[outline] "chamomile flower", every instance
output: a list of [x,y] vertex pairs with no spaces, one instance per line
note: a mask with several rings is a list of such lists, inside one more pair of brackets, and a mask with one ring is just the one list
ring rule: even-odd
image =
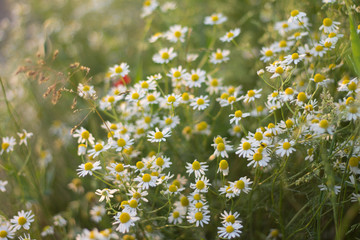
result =
[[197,211],[194,209],[188,213],[187,219],[189,223],[195,223],[197,227],[201,226],[202,227],[207,224],[209,223],[210,219],[210,211],[207,210]]
[[303,37],[308,35],[308,32],[295,32],[292,36],[288,37],[288,40],[299,40],[303,38]]
[[231,41],[239,35],[241,31],[240,32],[240,28],[236,28],[232,30],[231,30],[228,32],[222,37],[219,39],[223,42],[229,42]]
[[116,152],[119,152],[123,150],[123,149],[127,149],[132,145],[134,144],[134,139],[129,139],[131,138],[127,135],[122,135],[124,136],[117,138],[119,139],[112,140],[111,145],[111,147],[115,149]]
[[55,234],[54,233],[54,228],[55,227],[51,226],[48,225],[44,227],[41,233],[41,236],[44,237],[51,235]]
[[88,85],[84,85],[81,83],[80,82],[77,88],[77,91],[79,96],[85,99],[96,99],[96,91],[94,90],[94,86]]
[[240,157],[247,158],[253,155],[255,150],[255,144],[248,140],[244,138],[243,138],[238,148],[237,149],[236,154]]
[[175,128],[180,122],[180,120],[179,116],[175,116],[177,115],[173,116],[165,116],[163,120],[160,121],[160,126],[164,128],[167,127],[171,129]]
[[288,20],[289,23],[295,23],[297,24],[298,22],[302,22],[303,18],[307,17],[306,16],[306,13],[298,11],[299,10],[295,10],[291,11],[290,15],[291,15]]
[[260,58],[261,61],[265,62],[265,63],[270,61],[274,56],[275,49],[272,47],[263,47],[260,52],[262,56]]
[[96,143],[93,148],[88,151],[89,156],[94,158],[98,156],[99,154],[108,150],[111,146],[110,144],[105,144],[103,143],[105,142],[101,141],[97,143]]
[[227,176],[229,172],[229,165],[227,160],[223,159],[222,159],[219,164],[218,171],[216,172],[220,172],[225,176]]
[[11,226],[9,222],[2,222],[0,225],[0,240],[4,240],[13,239],[14,235],[16,230]]
[[149,38],[148,42],[149,41],[151,43],[153,43],[157,41],[159,39],[164,37],[164,34],[160,32],[158,32],[154,34]]
[[174,224],[180,224],[182,223],[184,218],[185,218],[186,211],[185,208],[176,208],[169,214],[168,221],[169,223]]
[[135,215],[137,214],[133,212],[129,212],[123,211],[122,212],[118,212],[114,217],[115,221],[113,224],[114,225],[119,224],[117,228],[116,227],[116,231],[123,233],[129,232],[130,227],[135,225],[135,222],[139,220],[140,218]]
[[90,162],[84,163],[80,165],[79,166],[77,170],[80,177],[83,177],[89,174],[90,175],[92,175],[95,170],[101,170],[100,161],[96,161],[95,163]]
[[183,27],[180,25],[173,25],[175,26],[171,26],[168,32],[165,33],[165,37],[171,42],[173,42],[175,43],[179,41],[182,42],[184,42],[186,34],[188,30],[188,28],[187,27]]
[[277,62],[275,63],[270,65],[266,67],[266,70],[271,73],[273,73],[274,74],[270,77],[271,79],[282,76],[286,71],[286,65],[285,67],[284,62]]
[[159,51],[159,52],[154,55],[152,59],[155,63],[161,64],[168,63],[172,60],[177,56],[177,53],[175,53],[173,48],[172,47],[170,48],[164,48],[160,50]]
[[126,101],[130,103],[138,103],[143,97],[144,99],[145,93],[145,91],[138,87],[139,88],[134,88],[130,90],[128,94],[125,98]]
[[261,93],[262,89],[257,89],[259,90],[253,89],[255,90],[249,90],[246,95],[241,96],[240,99],[244,101],[244,103],[249,103],[253,101],[255,101],[255,99],[257,99],[261,97]]
[[169,94],[164,97],[165,101],[166,101],[166,105],[175,107],[179,106],[180,103],[182,99],[182,96],[179,94],[171,93],[173,94]]
[[15,144],[16,146],[16,141],[14,137],[3,137],[2,140],[0,155],[4,153],[4,152],[8,153],[13,151],[14,149]]
[[227,152],[232,151],[233,149],[233,148],[230,144],[229,145],[230,141],[226,141],[226,139],[219,136],[214,139],[214,143],[210,145],[213,146],[215,148],[215,152],[212,154],[217,157],[221,156],[223,158],[227,158],[229,157]]
[[60,227],[65,227],[67,223],[67,221],[59,214],[58,214],[54,216],[53,219],[54,225]]
[[218,227],[218,233],[220,238],[229,239],[240,237],[240,234],[243,232],[240,230],[243,226],[239,223],[234,223],[225,222],[222,227]]
[[195,189],[193,190],[197,193],[204,193],[208,192],[208,189],[211,184],[209,183],[209,179],[205,176],[201,176],[201,178],[197,178],[195,179],[195,183],[191,183],[190,186],[191,189]]
[[191,88],[197,87],[201,87],[201,84],[205,82],[206,77],[206,73],[204,70],[198,69],[194,70],[193,68],[190,73],[186,74],[185,79],[186,80],[185,85]]
[[142,188],[134,189],[136,188],[131,188],[127,194],[129,196],[132,198],[137,200],[138,201],[142,200],[140,201],[148,202],[148,199],[147,201],[146,197],[148,194],[148,192],[144,190],[140,189]]
[[142,176],[139,176],[134,179],[135,182],[139,182],[137,186],[138,187],[144,190],[149,189],[149,187],[155,187],[156,185],[157,177],[146,173],[147,174],[142,174]]
[[227,19],[228,18],[221,13],[215,13],[210,16],[205,17],[204,24],[207,25],[218,25],[226,21]]
[[1,181],[0,179],[0,191],[2,192],[6,192],[6,188],[5,187],[8,183],[8,181]]
[[143,4],[142,12],[141,13],[141,17],[143,17],[143,18],[150,15],[159,5],[158,1],[156,0],[145,0]]
[[95,207],[94,205],[90,211],[91,219],[92,220],[97,223],[101,221],[102,217],[105,215],[106,211],[105,207],[102,205],[95,205]]
[[222,78],[214,78],[209,75],[208,76],[208,81],[206,82],[208,86],[206,90],[210,95],[215,94],[216,94],[220,91],[222,84]]
[[338,25],[340,25],[340,22],[333,21],[329,18],[325,18],[324,17],[322,26],[320,26],[319,30],[321,30],[325,32],[326,33],[337,32],[338,28],[339,28]]
[[78,143],[87,143],[87,142],[91,144],[92,145],[94,145],[94,141],[95,139],[91,133],[87,130],[85,128],[81,127],[80,129],[76,129],[73,135],[71,135],[75,138],[78,138]]
[[31,239],[31,238],[30,234],[28,234],[24,233],[24,235],[19,237],[19,240],[34,240],[36,239]]
[[210,60],[209,58],[210,63],[217,64],[224,62],[227,62],[229,59],[228,54],[229,56],[230,52],[229,50],[225,50],[217,49],[216,52],[211,53]]
[[17,133],[20,139],[19,145],[25,144],[27,147],[27,140],[33,136],[33,133],[29,132],[29,133],[24,129],[21,131],[23,132]]
[[240,110],[236,110],[234,114],[230,114],[229,117],[231,118],[230,120],[230,124],[236,123],[234,124],[238,125],[239,123],[242,119],[247,117],[250,116],[250,113],[244,113]]
[[230,186],[232,191],[238,196],[241,192],[247,193],[252,189],[249,187],[252,183],[249,178],[245,177],[241,177],[239,180],[232,182],[230,182]]
[[293,63],[296,65],[297,64],[303,60],[304,60],[305,56],[305,54],[300,55],[297,53],[293,53],[293,54],[285,56],[285,60],[282,62],[286,65],[289,65]]
[[279,141],[279,146],[277,147],[276,154],[277,154],[281,157],[285,156],[285,154],[288,158],[289,156],[292,152],[295,152],[295,148],[292,147],[295,145],[295,141],[294,140],[288,141],[288,139],[285,139],[280,142]]
[[196,160],[195,159],[193,163],[186,163],[186,173],[190,174],[189,175],[189,176],[193,173],[194,173],[196,178],[200,178],[203,175],[205,175],[205,173],[208,169],[208,165],[204,162],[200,162]]
[[186,70],[186,69],[181,66],[176,67],[178,68],[171,68],[168,74],[166,75],[169,76],[171,79],[176,80],[181,79],[185,77],[187,71]]
[[206,109],[209,105],[210,100],[209,100],[207,95],[203,96],[202,94],[202,96],[194,98],[191,103],[190,106],[193,107],[194,110],[201,110],[199,111]]
[[267,166],[269,161],[270,161],[270,156],[264,151],[258,151],[253,154],[253,155],[248,157],[248,161],[251,161],[246,165],[249,166],[253,166],[254,168],[258,166],[263,167]]
[[360,107],[353,104],[349,105],[351,106],[346,106],[346,120],[351,121],[355,121],[360,118]]
[[129,74],[129,66],[128,64],[123,62],[119,65],[117,64],[112,67],[110,67],[109,71],[111,75],[110,76],[110,77],[115,78],[122,78]]
[[323,133],[333,134],[334,130],[334,128],[329,122],[327,119],[323,119],[320,121],[312,123],[311,127],[312,131],[313,131],[318,134],[325,134]]
[[101,196],[99,200],[99,202],[102,202],[105,198],[107,203],[108,202],[109,202],[112,197],[115,195],[112,195],[118,191],[118,189],[111,189],[105,188],[103,189],[97,189],[95,192],[95,194]]
[[318,44],[316,44],[311,50],[311,54],[316,57],[316,56],[323,57],[325,54],[327,50],[328,49],[323,46],[324,45]]
[[237,218],[241,215],[237,212],[232,213],[232,211],[227,212],[226,209],[224,212],[220,214],[220,219],[221,219],[223,224],[228,223],[233,223],[231,224],[237,223],[241,223],[241,221]]
[[173,184],[169,184],[167,187],[167,190],[163,193],[165,194],[176,195],[178,194],[186,188],[178,187],[177,185]]
[[165,142],[167,138],[171,136],[171,129],[169,128],[165,128],[161,131],[160,132],[159,128],[155,128],[155,131],[150,131],[147,136],[148,140],[148,141],[153,142]]
[[34,215],[31,210],[26,212],[23,210],[22,210],[18,212],[18,215],[13,217],[10,221],[12,224],[13,230],[15,230],[16,231],[21,229],[22,228],[26,230],[29,230],[32,222],[34,222]]

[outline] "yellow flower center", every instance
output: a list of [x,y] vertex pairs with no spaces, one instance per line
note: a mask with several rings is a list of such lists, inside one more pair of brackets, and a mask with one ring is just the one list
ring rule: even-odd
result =
[[170,56],[169,53],[165,52],[163,54],[162,52],[161,58],[164,59],[169,59]]
[[194,170],[199,170],[201,168],[201,164],[197,161],[194,161],[192,164],[193,171]]
[[202,180],[198,180],[196,184],[196,188],[200,190],[204,189],[205,188],[205,184]]
[[208,126],[209,125],[205,122],[203,121],[201,122],[196,125],[196,129],[199,131],[201,131],[205,130]]
[[287,47],[287,42],[284,40],[283,40],[279,42],[279,47],[282,48]]
[[234,36],[234,33],[230,32],[227,33],[227,38],[230,38]]
[[248,142],[244,142],[242,145],[243,150],[249,150],[251,148],[251,144]]
[[144,174],[142,178],[143,182],[150,182],[151,181],[151,177],[150,174]]
[[147,100],[150,102],[152,102],[156,100],[155,96],[151,94],[147,96]]
[[221,52],[217,52],[215,55],[215,59],[219,60],[223,59],[223,56]]
[[291,146],[292,145],[288,142],[284,142],[283,145],[283,149],[288,150]]
[[138,204],[137,200],[134,199],[129,202],[129,206],[132,208],[137,208]]
[[275,125],[273,123],[269,123],[268,126],[269,129],[274,128],[275,128]]
[[163,137],[163,133],[159,131],[160,132],[156,132],[154,136],[156,140],[157,139],[162,139]]
[[297,32],[293,34],[294,37],[298,37],[302,34],[299,32]]
[[198,104],[196,105],[203,105],[205,103],[204,99],[200,98],[199,98],[196,103]]
[[297,97],[298,101],[305,102],[307,99],[307,97],[305,93],[304,92],[300,92]]
[[277,229],[273,229],[270,233],[271,237],[278,237],[279,235],[279,231]]
[[212,79],[210,85],[214,87],[218,86],[218,80],[216,79]]
[[1,231],[0,232],[0,238],[6,238],[8,234],[7,231],[3,230]]
[[236,101],[236,98],[234,96],[230,96],[228,99],[228,102],[231,103]]
[[136,93],[133,93],[131,97],[133,98],[131,99],[138,99],[140,97],[139,93],[135,92]]
[[126,145],[126,141],[122,138],[121,138],[117,140],[117,145],[120,147],[124,147]]
[[324,45],[326,48],[330,48],[332,45],[332,43],[330,42],[325,42]]
[[173,74],[173,75],[175,78],[179,78],[181,76],[181,72],[179,71],[175,71]]
[[115,170],[117,172],[121,172],[125,169],[124,168],[123,164],[120,163],[116,165]]
[[291,16],[294,17],[298,15],[299,13],[299,11],[298,10],[295,10],[291,11]]
[[103,148],[102,144],[98,143],[100,144],[96,144],[94,148],[96,152],[98,152],[102,150]]
[[297,53],[293,53],[291,56],[292,59],[294,60],[299,58],[299,54]]
[[235,117],[238,118],[242,117],[242,113],[243,114],[241,110],[237,110],[235,113]]
[[226,232],[228,233],[232,233],[234,231],[234,227],[230,225],[226,227]]
[[165,124],[168,125],[169,125],[174,121],[170,118],[166,118],[165,120]]
[[141,198],[141,194],[138,192],[136,192],[133,194],[133,198],[137,199]]
[[258,162],[258,161],[262,160],[263,156],[261,155],[263,154],[258,152],[253,155],[253,159]]
[[288,95],[292,95],[294,92],[295,91],[291,88],[287,88],[285,91],[285,94]]
[[353,106],[349,108],[349,112],[353,114],[357,113],[358,112],[358,108]]
[[180,38],[182,34],[180,31],[176,31],[175,30],[174,35],[176,38]]
[[262,140],[263,138],[263,134],[261,132],[257,132],[254,134],[254,138],[258,141]]
[[211,16],[212,21],[215,22],[219,20],[219,17],[216,15],[212,15],[214,16]]
[[173,214],[172,214],[174,219],[179,218],[180,214],[178,211],[174,211]]
[[115,73],[120,73],[124,70],[119,66],[115,68]]
[[234,215],[230,215],[226,217],[226,222],[235,223],[235,219],[236,220]]
[[315,48],[315,50],[319,52],[323,50],[323,46],[319,45],[318,44]]
[[288,28],[290,26],[286,23],[284,23],[283,25],[282,23],[282,28]]
[[182,99],[185,101],[188,101],[190,98],[188,93],[186,92],[185,91],[182,95]]
[[129,213],[125,212],[123,212],[123,214],[122,212],[119,218],[119,219],[121,223],[125,223],[129,222],[131,218]]
[[290,119],[288,119],[288,121],[287,119],[285,123],[287,128],[291,128],[294,124],[294,122]]
[[178,189],[176,185],[170,185],[169,187],[169,191],[172,192],[176,192],[177,190]]
[[199,221],[203,219],[203,214],[201,212],[197,212],[196,214],[195,212],[195,219]]
[[163,166],[165,162],[163,158],[160,157],[156,159],[156,165],[161,166]]
[[187,197],[185,196],[183,196],[180,200],[182,206],[184,206],[184,207],[189,205],[189,201]]
[[149,84],[145,81],[141,83],[141,87],[145,89],[147,89],[149,86]]
[[227,161],[223,159],[224,160],[221,160],[219,164],[219,168],[222,170],[224,170],[228,169],[228,162]]
[[23,225],[26,224],[27,220],[25,217],[22,216],[18,218],[18,223],[19,225]]
[[140,169],[144,168],[144,163],[140,161],[139,160],[136,164],[136,166],[139,170]]
[[225,146],[224,143],[219,143],[217,146],[217,150],[221,152],[225,150]]
[[86,85],[83,86],[83,91],[86,92],[90,90],[90,86]]
[[305,108],[306,111],[313,111],[313,107],[310,103],[309,105],[306,105]]
[[192,74],[191,79],[192,81],[196,81],[200,79],[199,78],[198,74]]
[[220,97],[222,99],[227,99],[229,96],[229,94],[227,93],[222,93]]
[[332,24],[332,20],[329,18],[324,18],[323,21],[323,25],[327,27],[330,27]]
[[273,55],[273,51],[271,50],[267,50],[264,54],[266,55],[264,56],[271,57]]
[[2,144],[2,149],[5,150],[10,146],[10,144],[6,142],[5,142],[3,143]]
[[245,184],[243,180],[238,180],[235,185],[236,188],[240,189],[244,189],[245,188]]
[[256,94],[254,90],[249,90],[247,93],[248,97],[252,97],[256,95],[254,94]]
[[348,85],[348,89],[351,91],[355,91],[357,87],[357,85],[354,81],[352,82]]
[[324,119],[320,121],[319,125],[320,127],[325,129],[328,128],[329,123],[328,122],[326,119]]

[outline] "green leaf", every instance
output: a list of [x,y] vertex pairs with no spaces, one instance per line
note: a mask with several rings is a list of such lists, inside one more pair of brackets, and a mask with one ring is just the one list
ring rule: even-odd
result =
[[359,77],[360,75],[360,39],[357,33],[357,31],[355,27],[354,21],[351,11],[349,14],[350,28],[351,46],[353,56],[353,60],[355,69],[355,71]]

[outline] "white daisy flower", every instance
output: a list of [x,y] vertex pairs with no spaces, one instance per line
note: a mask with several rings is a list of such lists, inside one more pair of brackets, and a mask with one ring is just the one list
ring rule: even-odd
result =
[[237,149],[236,153],[239,157],[246,158],[247,158],[253,155],[255,150],[254,151],[255,146],[253,146],[254,144],[250,141],[244,138],[241,141],[241,143]]
[[170,47],[172,48],[164,48],[160,50],[159,51],[159,52],[154,55],[152,59],[155,63],[161,64],[168,63],[172,60],[177,56],[177,53],[174,52],[174,48]]
[[217,157],[221,156],[223,158],[227,158],[229,157],[227,152],[232,151],[233,149],[233,148],[230,144],[229,145],[230,141],[226,141],[226,139],[219,136],[218,137],[214,139],[214,143],[210,145],[214,147],[215,151],[213,154],[213,155]]
[[193,107],[194,110],[201,110],[199,111],[206,109],[209,105],[210,100],[209,100],[207,95],[203,96],[202,94],[202,96],[194,98],[195,99],[192,99],[190,106]]
[[209,183],[209,179],[205,176],[201,176],[201,178],[197,178],[195,179],[195,183],[191,183],[190,186],[196,193],[204,193],[208,192],[208,188],[211,184]]
[[318,134],[325,134],[323,133],[333,134],[334,130],[334,127],[325,119],[323,119],[320,121],[312,123],[311,127],[312,131],[313,131]]
[[109,76],[112,78],[119,78],[124,77],[129,74],[129,66],[128,64],[123,62],[119,65],[117,64],[112,67],[110,67],[109,71],[111,75]]
[[98,156],[99,154],[108,150],[109,148],[110,150],[111,145],[107,144],[103,144],[105,143],[102,141],[98,142],[98,143],[94,145],[94,148],[89,150],[88,153],[89,156],[94,158]]
[[236,110],[234,114],[230,114],[229,117],[231,118],[230,120],[230,124],[236,123],[234,124],[238,125],[239,123],[242,119],[247,117],[250,116],[250,113],[244,113],[240,110]]
[[179,94],[171,93],[173,94],[169,94],[164,97],[165,101],[166,99],[166,104],[169,106],[177,107],[180,104],[182,96]]
[[105,215],[106,211],[105,207],[101,205],[95,205],[95,207],[94,205],[90,211],[91,219],[95,222],[97,223],[101,221],[103,216]]
[[240,230],[243,226],[239,223],[231,223],[227,222],[223,224],[223,227],[218,227],[218,233],[220,238],[229,239],[240,237],[240,234],[243,232]]
[[96,161],[95,163],[90,162],[84,163],[80,165],[79,166],[77,170],[80,177],[83,177],[89,174],[90,175],[92,175],[95,170],[101,170],[100,161]]
[[160,121],[160,126],[164,128],[168,127],[168,128],[172,129],[176,127],[180,122],[180,120],[179,116],[175,116],[177,115],[173,116],[165,116],[163,120]]
[[147,136],[148,140],[148,141],[153,142],[162,142],[167,140],[165,139],[171,136],[171,129],[169,128],[165,128],[161,131],[160,132],[159,128],[155,128],[155,131],[150,131]]
[[324,45],[318,44],[316,44],[311,50],[311,54],[316,57],[316,56],[323,57],[325,54],[327,50],[328,49],[323,46]]
[[85,99],[95,99],[97,98],[96,93],[95,89],[94,91],[94,86],[88,85],[84,85],[81,83],[80,82],[77,88],[77,91],[79,96]]
[[176,67],[178,68],[171,68],[168,74],[166,75],[168,76],[172,79],[175,80],[184,78],[184,76],[185,76],[187,72],[186,69],[181,66]]
[[253,154],[253,155],[248,157],[248,161],[251,161],[246,165],[249,166],[253,166],[254,168],[258,166],[263,167],[267,166],[269,161],[270,161],[270,156],[264,151],[262,152],[258,151]]
[[67,222],[62,216],[58,214],[59,215],[55,215],[53,218],[53,221],[55,226],[64,227],[66,226]]
[[277,154],[281,157],[285,156],[285,154],[288,158],[291,153],[296,151],[295,148],[291,147],[295,145],[295,141],[293,140],[289,141],[286,139],[285,139],[279,142],[279,146],[276,149],[276,154]]
[[200,178],[203,175],[205,175],[205,173],[208,169],[208,165],[204,162],[200,162],[196,160],[195,159],[193,163],[186,163],[186,173],[190,174],[189,175],[189,176],[193,173],[194,173],[196,178]]
[[179,41],[182,42],[184,42],[186,34],[188,30],[188,27],[183,27],[180,25],[173,25],[175,26],[171,26],[168,32],[165,33],[165,37],[171,42],[173,42],[175,43]]
[[201,84],[205,82],[206,77],[206,73],[204,70],[198,69],[194,70],[194,69],[190,71],[192,72],[186,74],[185,77],[186,82],[185,83],[186,86],[191,88],[196,87],[201,87]]
[[285,58],[283,62],[285,65],[289,65],[293,63],[296,65],[297,64],[303,60],[304,60],[305,56],[305,54],[300,55],[297,53],[293,53],[293,54],[285,56]]
[[303,38],[303,37],[308,35],[308,32],[295,32],[292,36],[288,37],[288,40],[299,40]]
[[8,222],[5,221],[0,224],[0,240],[4,240],[13,239],[14,235],[16,230],[14,229],[13,228],[9,222]]
[[302,22],[302,20],[306,17],[306,13],[298,11],[299,10],[293,10],[290,15],[291,15],[288,20],[289,23],[293,23],[298,24],[298,22]]
[[229,165],[227,160],[224,159],[220,161],[219,165],[218,170],[217,172],[221,172],[224,176],[227,176],[229,172]]
[[135,144],[134,143],[134,139],[129,139],[131,138],[127,135],[122,135],[124,136],[117,138],[119,139],[112,140],[110,144],[112,148],[114,148],[116,152],[119,152],[125,149],[129,149],[131,145]]
[[214,78],[209,75],[208,76],[208,81],[206,83],[208,86],[206,90],[210,95],[215,94],[217,94],[220,90],[222,86],[222,78]]
[[187,219],[189,223],[196,223],[197,228],[198,227],[200,226],[202,227],[207,224],[209,223],[210,219],[210,214],[209,216],[210,211],[206,210],[201,210],[203,211],[190,211],[188,214]]
[[55,234],[54,233],[54,228],[55,227],[51,226],[48,225],[44,227],[41,233],[41,236],[44,237],[51,235]]
[[30,234],[28,234],[24,233],[24,235],[19,237],[19,240],[34,240],[36,239],[31,239],[31,238]]
[[116,231],[118,231],[122,233],[126,233],[129,232],[130,227],[135,225],[135,222],[139,220],[140,218],[135,215],[137,214],[133,212],[129,212],[123,211],[122,212],[118,212],[114,217],[115,221],[113,224],[114,225],[119,224],[117,228],[116,227]]
[[157,177],[146,173],[147,174],[143,174],[141,177],[139,176],[134,179],[135,182],[139,182],[137,186],[138,187],[144,190],[145,189],[149,189],[149,187],[155,187],[156,185]]
[[134,189],[136,188],[131,188],[127,194],[129,196],[139,201],[142,200],[140,201],[148,202],[148,199],[147,201],[146,197],[148,194],[149,193],[145,190],[140,189],[142,188]]
[[76,129],[72,136],[75,138],[78,138],[78,143],[85,143],[89,142],[92,145],[94,145],[94,141],[95,139],[91,133],[87,130],[85,128],[81,127],[80,129]]
[[23,132],[17,133],[20,139],[19,145],[25,144],[27,147],[27,140],[33,136],[33,133],[29,132],[29,133],[24,129],[21,131]]
[[260,52],[262,56],[260,58],[261,61],[265,62],[265,63],[270,61],[274,56],[275,49],[271,46],[272,47],[263,47]]
[[223,42],[229,42],[231,41],[239,35],[241,31],[240,32],[240,28],[236,28],[236,29],[231,30],[228,32],[222,37],[219,39]]
[[210,16],[205,17],[204,24],[207,25],[217,25],[222,23],[226,21],[227,19],[228,18],[221,13],[215,13]]
[[220,219],[222,219],[222,223],[233,223],[231,224],[237,223],[241,223],[241,221],[236,219],[241,215],[237,212],[232,213],[232,211],[228,212],[225,210],[224,212],[220,214]]
[[186,188],[178,187],[177,185],[173,184],[169,184],[167,187],[169,188],[163,193],[165,194],[176,195],[178,194]]
[[239,180],[232,182],[230,182],[230,186],[232,191],[238,196],[241,192],[247,193],[252,189],[248,186],[252,184],[252,183],[249,178],[245,177],[241,177]]
[[14,137],[3,137],[2,139],[2,143],[1,148],[0,155],[4,153],[4,152],[8,153],[13,151],[14,149],[15,144],[16,146],[16,141]]
[[230,52],[229,50],[225,50],[217,49],[216,52],[211,53],[211,54],[209,58],[210,63],[217,64],[224,62],[227,62],[229,59],[228,54],[229,56]]
[[16,231],[21,229],[22,228],[29,231],[31,223],[34,222],[34,215],[31,210],[26,212],[23,210],[22,210],[18,212],[18,215],[13,217],[10,221],[12,224],[13,230],[15,230]]
[[169,223],[174,224],[180,224],[182,223],[184,218],[185,218],[186,210],[185,208],[176,208],[169,214],[168,221]]
[[340,22],[333,21],[329,18],[325,18],[323,19],[323,23],[320,27],[319,30],[324,31],[326,33],[337,32],[338,28],[339,29],[338,25],[340,25]]
[[105,198],[107,203],[108,202],[110,201],[110,198],[112,198],[114,193],[118,191],[118,189],[111,189],[105,188],[103,189],[97,189],[95,193],[97,195],[101,196],[99,200],[99,202],[102,202]]
[[155,42],[159,39],[165,36],[164,35],[162,32],[158,32],[154,34],[147,40],[151,43],[154,43]]
[[143,18],[150,15],[159,5],[158,1],[156,0],[145,0],[143,4],[142,12],[141,13],[141,17]]
[[0,179],[0,191],[2,192],[6,192],[6,188],[5,187],[8,183],[8,181],[1,181]]
[[248,103],[254,101],[256,100],[254,99],[257,99],[261,97],[261,93],[262,89],[257,89],[259,90],[253,89],[255,90],[249,90],[246,95],[240,97],[240,99],[244,101],[244,103]]

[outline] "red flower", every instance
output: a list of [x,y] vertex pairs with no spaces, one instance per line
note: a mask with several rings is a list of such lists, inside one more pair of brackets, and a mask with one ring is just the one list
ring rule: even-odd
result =
[[124,85],[124,81],[127,85],[128,84],[131,82],[131,77],[130,79],[129,75],[125,75],[122,79],[120,78],[112,85],[115,87],[116,87],[120,85]]

